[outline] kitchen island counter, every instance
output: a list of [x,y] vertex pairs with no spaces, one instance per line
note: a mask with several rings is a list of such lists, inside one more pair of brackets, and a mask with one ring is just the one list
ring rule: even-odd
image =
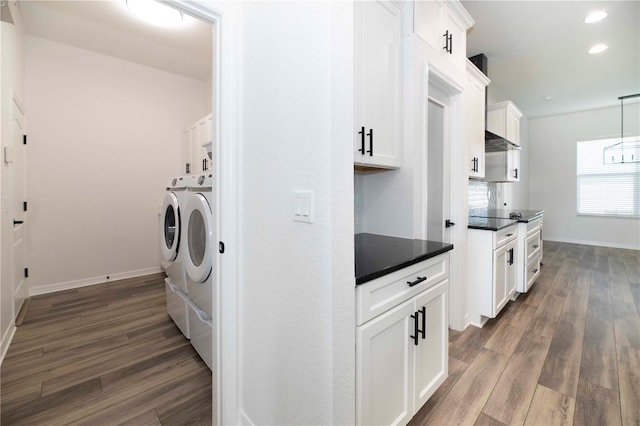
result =
[[434,241],[393,237],[367,233],[355,234],[355,263],[356,285],[362,284],[406,267],[454,249],[452,244]]

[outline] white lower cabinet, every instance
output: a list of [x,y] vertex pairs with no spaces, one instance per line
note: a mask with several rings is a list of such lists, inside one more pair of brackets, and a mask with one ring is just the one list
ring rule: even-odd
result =
[[471,288],[470,295],[472,323],[479,325],[483,324],[480,316],[495,318],[504,307],[510,299],[515,299],[516,288],[517,284],[518,234],[516,224],[507,227],[497,231],[478,229],[469,229],[469,242],[468,246],[469,254],[468,274]]
[[[444,279],[370,320],[356,327],[356,423],[361,425],[380,424],[406,424],[429,398],[446,378],[448,370],[448,317],[447,308],[448,278]],[[370,283],[386,279],[382,277]],[[368,282],[360,286],[368,286]]]

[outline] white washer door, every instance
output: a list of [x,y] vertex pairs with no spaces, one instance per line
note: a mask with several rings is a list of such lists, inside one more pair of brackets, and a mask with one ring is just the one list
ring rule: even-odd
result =
[[161,249],[162,255],[165,261],[172,261],[176,259],[178,253],[180,238],[180,217],[177,197],[172,193],[167,193],[164,198],[162,206],[161,233]]
[[212,210],[208,202],[204,196],[199,193],[195,193],[188,198],[185,209],[186,227],[185,231],[186,239],[186,254],[184,262],[185,269],[190,279],[196,282],[204,282],[211,275],[213,257],[212,253],[213,237]]

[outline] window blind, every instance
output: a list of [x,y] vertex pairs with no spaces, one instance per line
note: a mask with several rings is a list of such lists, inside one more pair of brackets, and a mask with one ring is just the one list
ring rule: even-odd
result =
[[[621,141],[619,139],[606,139],[608,140],[577,141],[577,214],[582,215],[597,215],[621,217],[640,217],[640,163],[627,163],[605,164],[603,160],[604,148]],[[625,137],[625,142],[633,140]]]

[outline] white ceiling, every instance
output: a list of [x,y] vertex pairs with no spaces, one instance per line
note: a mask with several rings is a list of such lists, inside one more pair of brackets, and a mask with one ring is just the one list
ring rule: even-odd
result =
[[[640,93],[640,1],[494,1],[470,0],[461,2],[476,22],[468,34],[467,57],[482,53],[488,57],[488,75],[499,92],[511,100],[530,118],[578,111],[619,104],[618,96]],[[601,8],[608,12],[608,17],[597,23],[587,24],[583,22],[588,13]],[[586,52],[596,43],[609,44],[609,50],[597,55],[591,55]],[[545,100],[549,95],[553,99]]]
[[68,1],[43,0],[39,1],[22,1],[18,2],[26,33],[35,36],[48,39],[181,75],[205,81],[211,74],[213,30],[212,25],[190,17],[185,17],[184,25],[174,28],[163,28],[151,25],[139,20],[128,11],[125,0],[97,1]]

